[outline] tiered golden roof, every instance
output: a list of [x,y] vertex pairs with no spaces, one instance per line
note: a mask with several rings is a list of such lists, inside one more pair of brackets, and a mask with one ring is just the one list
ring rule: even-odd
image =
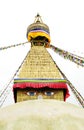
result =
[[28,55],[25,60],[25,61],[22,66],[19,73],[18,77],[21,78],[61,78],[61,75],[54,62],[52,58],[45,47],[43,46],[32,46],[30,51]]

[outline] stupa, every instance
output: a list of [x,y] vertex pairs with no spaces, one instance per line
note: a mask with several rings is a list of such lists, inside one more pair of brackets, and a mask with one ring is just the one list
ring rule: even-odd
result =
[[[31,48],[29,52],[22,63],[19,68],[16,72],[13,77],[17,74],[17,78],[13,78],[14,83],[13,86],[13,90],[15,102],[18,102],[13,105],[8,106],[0,109],[0,130],[53,130],[83,130],[84,128],[84,109],[70,103],[65,102],[66,99],[69,95],[68,87],[69,85],[71,89],[75,95],[82,106],[83,108],[84,106],[84,100],[80,93],[78,92],[72,84],[67,78],[54,61],[50,54],[48,53],[47,48],[51,48],[58,53],[66,58],[71,60],[77,64],[84,66],[84,59],[53,46],[54,45],[50,45],[50,34],[49,27],[45,24],[43,23],[41,18],[39,14],[37,14],[34,23],[29,26],[27,30],[27,38],[30,43],[31,43]],[[0,106],[2,106],[7,96],[9,85],[11,81],[10,81],[8,85],[1,94],[2,100],[0,100],[1,101]],[[41,100],[36,100],[39,99]]]

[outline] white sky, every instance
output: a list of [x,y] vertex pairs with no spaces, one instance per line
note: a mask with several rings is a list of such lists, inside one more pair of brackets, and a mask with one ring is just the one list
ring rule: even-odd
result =
[[[47,24],[49,26],[50,30],[51,40],[51,44],[55,45],[55,46],[70,52],[75,53],[80,56],[84,56],[84,0],[2,0],[4,1],[0,1],[0,47],[7,46],[14,44],[22,43],[26,41],[27,41],[26,36],[26,32],[27,28],[30,24],[34,22],[34,17],[35,17],[38,12],[42,17],[43,22]],[[2,90],[10,80],[13,75],[23,60],[26,54],[30,47],[30,43],[26,45],[1,51],[0,52],[0,90]],[[56,62],[72,83],[82,95],[84,98],[84,68],[80,67],[73,63],[60,57],[60,56],[49,49],[48,49],[52,56]],[[5,104],[9,104],[13,103],[13,98],[10,93],[7,99]],[[77,104],[72,94],[71,94],[70,98],[66,101],[76,104]]]

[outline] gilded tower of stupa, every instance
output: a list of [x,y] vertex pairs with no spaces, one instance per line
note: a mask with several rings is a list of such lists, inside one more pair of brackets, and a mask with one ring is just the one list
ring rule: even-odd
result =
[[69,95],[67,86],[66,81],[62,76],[56,66],[56,64],[49,53],[46,48],[49,48],[50,44],[50,34],[49,27],[45,24],[43,23],[41,18],[39,14],[38,13],[33,24],[29,25],[29,26],[27,29],[27,38],[28,40],[31,44],[31,48],[25,60],[20,69],[17,79],[14,79],[14,83],[13,87],[15,102],[17,102],[34,99],[49,99],[64,100],[64,102]]

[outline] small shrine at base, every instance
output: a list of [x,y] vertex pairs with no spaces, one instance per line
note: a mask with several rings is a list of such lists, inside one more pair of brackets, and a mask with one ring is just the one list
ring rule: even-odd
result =
[[56,65],[56,64],[49,53],[46,48],[49,48],[50,44],[50,34],[49,27],[45,24],[43,23],[41,18],[39,14],[38,13],[33,24],[30,25],[27,29],[27,38],[28,40],[31,44],[31,48],[26,58],[19,71],[18,78],[15,78],[14,81],[13,89],[15,102],[19,102],[27,100],[42,99],[53,99],[65,101],[66,99],[69,95],[69,93],[67,85],[67,81],[64,79],[63,78]]

